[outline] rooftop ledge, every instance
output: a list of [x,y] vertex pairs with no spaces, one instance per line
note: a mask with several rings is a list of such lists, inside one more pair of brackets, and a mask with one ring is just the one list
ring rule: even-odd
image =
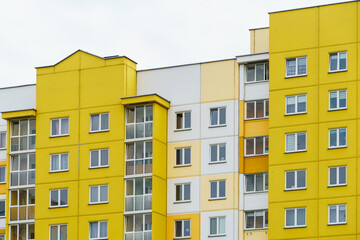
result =
[[167,100],[156,94],[150,94],[146,95],[143,95],[127,97],[121,98],[122,104],[125,105],[130,105],[144,103],[156,103],[167,109],[170,107],[170,101]]
[[35,117],[36,115],[36,110],[34,109],[27,109],[23,110],[18,110],[14,111],[2,112],[2,118],[6,120],[18,118],[27,117]]

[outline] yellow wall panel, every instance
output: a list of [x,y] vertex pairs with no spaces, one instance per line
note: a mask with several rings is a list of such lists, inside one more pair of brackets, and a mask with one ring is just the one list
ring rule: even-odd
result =
[[[164,143],[154,139],[153,142],[153,176],[156,176],[166,180],[167,176],[167,158],[166,160],[167,153],[166,144],[164,144]],[[163,190],[166,191],[166,189]]]
[[81,69],[92,68],[101,67],[105,67],[105,63],[107,61],[99,57],[97,57],[91,54],[84,52],[80,52],[80,67]]
[[[126,95],[129,96],[134,96],[136,95],[137,87],[137,83],[136,78],[137,80],[136,69],[136,65],[135,68],[131,67],[128,65],[126,68],[127,77],[126,86],[126,91],[127,89]],[[130,61],[127,62],[130,64]]]
[[[98,221],[107,220],[108,222],[108,239],[123,239],[124,233],[124,217],[122,213],[118,213],[114,212],[115,213],[107,214],[95,215],[87,214],[89,215],[79,217],[79,237],[76,239],[89,239],[89,223],[93,221]],[[72,238],[68,238],[69,240]]]
[[50,234],[50,225],[65,224],[67,224],[68,232],[67,231],[68,237],[67,239],[79,239],[78,236],[78,230],[79,232],[78,225],[78,217],[65,217],[67,218],[62,218],[42,219],[37,219],[36,222],[35,226],[36,238],[39,239],[48,239]]
[[240,101],[239,102],[239,137],[243,137],[244,135],[244,126],[245,110],[245,102],[246,101],[242,100]]
[[156,139],[164,143],[167,143],[167,109],[163,107],[156,103],[154,103],[153,106],[153,139]]
[[256,230],[254,231],[245,231],[244,234],[245,235],[244,240],[268,240],[268,230]]
[[55,72],[61,72],[78,70],[80,68],[81,56],[82,52],[81,51],[77,51],[75,52],[64,59],[62,60],[54,66],[55,70]]
[[152,215],[152,239],[156,239],[163,240],[167,239],[166,236],[166,229],[167,221],[166,216],[153,212]]
[[244,139],[243,137],[239,137],[239,147],[238,145],[239,151],[239,173],[244,173],[245,169],[245,165],[244,148]]
[[262,156],[250,157],[244,157],[244,173],[246,174],[264,172],[268,172],[268,156],[266,155]]
[[259,120],[249,120],[244,122],[245,127],[244,125],[245,130],[244,137],[248,137],[263,136],[268,135],[269,127],[269,123],[268,119],[261,119]]
[[175,237],[175,232],[174,234],[175,228],[175,221],[178,220],[185,220],[190,219],[190,232],[191,238],[185,238],[187,239],[196,240],[200,239],[200,232],[201,228],[200,221],[200,213],[195,213],[193,214],[171,215],[167,215],[167,240],[173,240]]
[[152,181],[152,204],[153,204],[152,208],[153,212],[159,213],[161,215],[166,216],[167,210],[167,181],[164,179],[160,178],[156,176],[153,176]]
[[[200,158],[201,160],[200,146],[201,142],[199,141],[191,141],[187,142],[183,142],[169,143],[168,146],[167,157],[168,161],[167,166],[168,166],[167,170],[168,178],[180,178],[187,177],[200,176]],[[191,166],[187,166],[181,167],[175,166],[176,156],[176,149],[180,148],[184,148],[185,147],[191,147]]]

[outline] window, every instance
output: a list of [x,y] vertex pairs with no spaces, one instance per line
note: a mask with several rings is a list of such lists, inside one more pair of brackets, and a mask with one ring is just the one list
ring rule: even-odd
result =
[[293,171],[286,171],[285,174],[285,189],[288,190],[293,190],[306,189],[306,170],[297,170]]
[[50,190],[50,206],[51,208],[60,207],[64,207],[68,206],[68,189],[57,189],[53,190]]
[[137,175],[147,174],[151,174],[152,172],[152,141],[145,141],[147,142],[142,142],[126,143],[126,176]]
[[225,162],[226,160],[226,144],[216,144],[214,145],[210,145],[210,163],[218,163]]
[[299,95],[287,96],[286,99],[286,113],[287,115],[298,114],[306,113],[307,109],[307,95],[305,94],[301,94],[303,95]]
[[127,107],[126,110],[126,139],[143,138],[153,137],[152,136],[152,129],[153,113],[153,109],[152,105],[148,105],[146,106]]
[[129,215],[125,216],[125,240],[131,239],[130,240],[136,239],[145,240],[151,240],[152,238],[152,215],[150,214],[137,214],[135,215]]
[[176,189],[176,194],[175,198],[176,202],[183,202],[190,201],[190,183],[185,183],[187,184],[179,184],[175,185]]
[[5,240],[5,234],[0,234],[0,240]]
[[345,186],[347,183],[347,167],[345,166],[338,166],[336,167],[329,167],[329,185],[330,187],[339,186]]
[[31,154],[25,154],[13,155],[11,156],[10,167],[10,187],[33,185],[35,184],[35,154],[33,153]]
[[347,107],[347,90],[337,90],[335,91],[329,91],[329,110],[339,110],[346,109]]
[[286,59],[286,77],[288,77],[303,76],[307,74],[307,57],[299,57],[295,58],[292,58]]
[[211,181],[210,184],[210,199],[225,199],[226,197],[226,182],[225,180],[222,180],[218,181]]
[[189,147],[185,148],[180,148],[175,150],[176,152],[176,160],[175,165],[178,166],[186,166],[191,165],[191,148]]
[[138,178],[134,179],[127,179],[125,185],[125,211],[136,211],[151,210],[152,208],[152,178]]
[[224,107],[220,107],[222,108],[216,108],[210,109],[210,112],[211,126],[222,126],[226,124],[226,108]]
[[185,112],[182,112],[176,113],[176,130],[184,130],[191,129],[191,112],[189,111]]
[[109,150],[107,149],[99,149],[97,150],[91,150],[90,153],[90,168],[96,168],[105,167],[109,166]]
[[210,236],[224,236],[225,234],[225,217],[211,217],[210,220]]
[[69,170],[68,166],[69,162],[68,157],[69,159],[69,154],[67,153],[60,153],[58,154],[51,154],[50,157],[50,172],[54,172],[67,171]]
[[268,211],[266,210],[262,210],[260,211],[255,211],[245,212],[245,229],[248,230],[261,229],[268,228]]
[[329,56],[329,70],[330,72],[343,71],[347,69],[347,52],[338,52],[334,53],[330,53]]
[[36,123],[35,119],[26,119],[22,120],[17,120],[11,121],[11,136],[10,138],[11,152],[35,150],[36,128]]
[[96,186],[90,186],[90,204],[96,204],[107,203],[108,201],[108,185],[98,185]]
[[268,191],[268,173],[258,173],[254,174],[251,174],[245,175],[246,181],[246,191],[247,193],[252,192],[259,192]]
[[5,149],[6,147],[6,132],[0,132],[0,149]]
[[347,146],[347,129],[345,128],[339,128],[337,129],[329,129],[329,148],[342,148]]
[[285,226],[286,228],[305,227],[306,225],[306,208],[291,208],[289,209],[285,209]]
[[65,136],[69,135],[69,118],[60,118],[56,119],[51,119],[51,135],[52,137],[59,136]]
[[60,225],[50,225],[50,240],[67,240],[67,224],[62,224]]
[[338,205],[329,205],[329,224],[333,225],[340,224],[346,224],[346,204],[340,204]]
[[5,205],[6,201],[5,200],[1,200],[0,203],[0,218],[5,218]]
[[259,64],[255,64],[247,65],[246,68],[246,83],[256,82],[263,81],[268,81],[269,79],[269,63],[263,63]]
[[178,220],[176,221],[175,222],[175,238],[190,238],[190,220]]
[[95,222],[90,222],[89,225],[89,238],[90,240],[95,239],[93,240],[106,239],[108,238],[108,221],[97,221]]
[[17,221],[29,220],[33,220],[34,219],[35,207],[35,190],[36,189],[33,188],[29,189],[23,189],[11,190],[10,193],[10,222]]
[[102,113],[100,114],[92,114],[90,117],[90,126],[91,132],[95,132],[108,131],[109,129],[109,113]]
[[1,166],[0,169],[0,184],[2,183],[6,183],[6,166]]
[[267,100],[259,100],[255,101],[245,102],[246,110],[246,118],[244,119],[249,120],[254,119],[267,118],[269,115],[269,101]]
[[306,132],[300,132],[298,133],[292,133],[286,134],[286,152],[291,152],[306,151]]
[[263,155],[268,154],[268,136],[264,136],[262,137],[258,137],[246,138],[245,141],[245,156],[250,156]]
[[9,226],[10,230],[10,238],[8,239],[15,240],[34,240],[35,238],[35,231],[34,223],[30,223],[28,224],[18,224]]

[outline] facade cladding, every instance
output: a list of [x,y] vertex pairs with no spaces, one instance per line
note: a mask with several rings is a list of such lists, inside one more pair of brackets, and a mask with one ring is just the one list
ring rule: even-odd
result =
[[349,2],[294,10],[270,13],[270,28],[251,29],[251,54],[225,60],[137,71],[135,62],[126,57],[113,56],[104,58],[79,50],[55,65],[37,68],[37,84],[0,89],[0,229],[0,239],[19,240],[44,239],[56,240],[89,239],[161,240],[178,239],[274,240],[279,239],[357,239],[360,230],[358,223],[358,145],[357,141],[359,118],[358,95],[360,2]]

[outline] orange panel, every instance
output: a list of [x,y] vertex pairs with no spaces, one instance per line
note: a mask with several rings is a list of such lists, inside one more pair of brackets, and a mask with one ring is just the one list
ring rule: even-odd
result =
[[244,174],[255,173],[264,172],[268,172],[268,156],[266,155],[267,156],[248,157],[244,158]]
[[268,119],[260,119],[258,120],[249,120],[244,122],[245,127],[244,136],[247,137],[264,136],[269,134],[269,130],[268,132],[269,127],[268,123]]

